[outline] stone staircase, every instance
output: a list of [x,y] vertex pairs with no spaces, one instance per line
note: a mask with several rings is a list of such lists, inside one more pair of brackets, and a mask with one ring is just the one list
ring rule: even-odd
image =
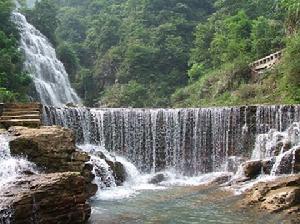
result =
[[2,113],[0,119],[0,124],[6,128],[8,128],[12,126],[23,126],[27,127],[36,128],[40,127],[41,123],[41,104],[39,103],[17,104],[10,103],[8,104],[3,104],[2,107]]

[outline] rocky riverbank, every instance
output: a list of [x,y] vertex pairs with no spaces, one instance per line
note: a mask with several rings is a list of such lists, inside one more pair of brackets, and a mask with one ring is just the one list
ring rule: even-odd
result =
[[26,172],[16,180],[7,184],[1,188],[0,197],[0,219],[2,223],[79,223],[83,223],[89,218],[91,211],[90,205],[87,203],[88,199],[96,193],[97,189],[97,185],[92,183],[95,177],[93,173],[93,165],[89,163],[90,157],[88,154],[80,151],[76,148],[74,135],[70,130],[56,126],[50,127],[43,127],[36,129],[21,127],[11,127],[8,131],[9,135],[14,139],[9,142],[11,156],[24,157],[36,165],[41,174],[35,174],[30,171]]
[[0,197],[0,216],[2,216],[1,223],[29,224],[36,223],[54,224],[59,223],[84,223],[90,216],[91,210],[90,206],[87,202],[88,197],[86,195],[84,178],[78,173],[67,173],[56,173],[25,176],[6,186],[1,190]]
[[249,207],[249,206],[257,208],[261,211],[264,211],[274,213],[282,213],[287,216],[289,216],[289,220],[293,223],[299,223],[300,219],[300,174],[295,174],[297,175],[292,175],[279,177],[272,181],[257,183],[250,189],[245,193],[245,198],[242,202],[242,207]]

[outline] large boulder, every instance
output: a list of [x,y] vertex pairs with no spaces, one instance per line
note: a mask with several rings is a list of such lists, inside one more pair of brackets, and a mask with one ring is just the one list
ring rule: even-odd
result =
[[258,160],[254,161],[248,161],[242,164],[244,175],[246,177],[250,179],[256,178],[260,173],[261,175],[262,167],[262,162],[261,160]]
[[35,129],[20,127],[13,127],[8,130],[17,137],[14,140],[10,141],[10,148],[12,156],[25,156],[30,161],[34,163],[44,171],[48,173],[57,172],[65,172],[67,171],[80,172],[84,166],[85,162],[88,162],[90,158],[87,153],[80,152],[76,150],[75,137],[72,131],[68,129],[57,126],[53,126],[49,127],[42,127],[39,129]]
[[159,174],[154,174],[156,175],[152,177],[149,181],[150,184],[157,184],[167,180],[167,176],[163,173],[157,173]]
[[[122,184],[126,181],[127,175],[127,174],[126,170],[124,166],[121,162],[117,161],[115,157],[111,155],[110,156],[106,156],[103,152],[100,151],[92,153],[96,156],[105,161],[105,162],[109,167],[115,180],[116,185],[119,186],[124,185]],[[95,162],[96,174],[104,180],[106,179],[105,175],[107,174],[107,171],[102,169],[99,163],[98,165],[96,160]],[[104,184],[108,187],[110,186],[110,183],[106,183],[108,184]]]
[[87,202],[88,198],[85,192],[85,179],[78,173],[72,173],[68,172],[64,173],[45,174],[26,176],[18,180],[3,187],[0,193],[0,211],[1,223],[27,224],[36,223],[45,224],[66,223],[74,224],[85,223],[90,216],[91,212],[90,206]]
[[295,205],[299,205],[300,201],[300,186],[290,186],[286,187],[283,187],[276,190],[273,190],[270,192],[265,196],[265,200],[261,203],[261,208],[264,209],[274,212],[278,212],[283,210],[294,206]]
[[111,164],[110,163],[111,170],[112,168],[113,173],[117,186],[120,186],[125,182],[127,175],[124,165],[120,162],[116,161]]
[[282,158],[281,159],[278,163],[276,171],[276,174],[283,174],[298,173],[299,171],[300,159],[299,154],[300,156],[300,146],[296,146],[287,151],[278,158]]
[[87,164],[91,158],[87,153],[77,150],[75,142],[75,137],[72,131],[68,129],[57,126],[52,126],[48,127],[44,126],[38,129],[35,129],[23,127],[10,127],[9,132],[16,137],[9,143],[12,156],[24,156],[30,161],[36,164],[39,169],[46,173],[65,172],[80,172],[86,182],[88,196],[92,196],[96,193],[97,189],[96,185],[92,183],[94,177],[92,164]]

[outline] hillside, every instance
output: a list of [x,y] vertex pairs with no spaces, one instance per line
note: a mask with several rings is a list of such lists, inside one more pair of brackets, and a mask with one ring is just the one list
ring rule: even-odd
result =
[[[254,2],[229,0],[200,1],[196,0],[162,0],[88,0],[84,1],[56,0],[41,0],[33,9],[23,8],[28,20],[50,40],[55,47],[59,58],[64,64],[74,87],[87,106],[98,105],[112,107],[192,107],[219,105],[286,103],[299,103],[300,75],[300,58],[298,53],[300,49],[299,18],[299,4],[297,0],[258,0]],[[282,62],[272,70],[260,76],[255,80],[251,79],[251,72],[248,65],[255,60],[285,48]],[[21,87],[11,86],[8,81],[0,86],[22,96],[28,95],[30,80],[24,79],[25,75],[16,75],[15,79],[20,79]],[[16,70],[9,73],[20,74],[22,58],[18,58],[18,66],[13,66]],[[10,35],[1,24],[5,36]],[[17,34],[14,38],[14,47],[16,50]],[[9,21],[8,13],[3,20]],[[11,4],[11,0],[5,0],[6,4]],[[8,68],[0,68],[2,72]],[[10,60],[15,64],[17,60]]]
[[31,82],[30,78],[27,74],[22,71],[22,66],[23,60],[22,55],[18,48],[19,44],[19,34],[14,24],[10,21],[11,12],[15,7],[12,0],[1,0],[0,3],[0,62],[0,102],[23,101],[27,101],[28,99],[27,95],[29,91]]

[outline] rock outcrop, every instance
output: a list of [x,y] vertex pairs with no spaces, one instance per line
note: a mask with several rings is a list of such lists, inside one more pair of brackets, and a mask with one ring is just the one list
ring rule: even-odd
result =
[[[86,201],[97,192],[97,185],[92,183],[95,177],[93,173],[93,165],[89,163],[90,159],[89,155],[76,149],[74,134],[68,129],[56,126],[50,127],[41,127],[37,129],[22,127],[11,127],[9,131],[13,138],[10,142],[10,155],[25,157],[30,161],[35,163],[41,174],[26,173],[19,179],[8,184],[8,186],[1,186],[0,201],[0,223],[43,223],[47,224],[62,223],[85,223],[89,218],[91,211],[90,205]],[[11,219],[11,222],[6,221]]]
[[296,213],[297,216],[300,217],[300,174],[292,175],[278,178],[273,181],[269,182],[262,182],[257,184],[251,189],[246,192],[246,196],[243,202],[243,206],[247,207],[248,205],[257,206],[260,210],[265,210],[271,212],[278,212],[285,211],[287,214]]
[[86,191],[85,180],[79,173],[67,173],[42,174],[38,175],[25,176],[18,180],[3,188],[0,193],[0,223],[29,224],[33,223],[46,224],[66,223],[74,224],[85,223],[89,218],[91,211],[90,205],[86,202],[88,198],[85,191]]
[[12,156],[25,156],[30,161],[34,163],[45,173],[66,172],[80,172],[85,179],[87,188],[86,191],[89,196],[93,196],[97,190],[97,185],[90,183],[94,180],[94,175],[92,172],[93,168],[91,164],[88,164],[90,157],[87,153],[76,150],[75,137],[72,131],[68,129],[57,126],[52,126],[50,127],[42,127],[39,129],[35,129],[23,127],[10,127],[9,132],[16,137],[10,143],[10,148]]
[[[121,162],[117,161],[115,157],[112,155],[107,156],[102,152],[97,151],[99,152],[94,152],[93,155],[105,161],[105,162],[109,167],[110,171],[111,171],[114,178],[115,182],[117,186],[122,186],[126,179],[127,175],[127,173],[124,166]],[[96,172],[96,175],[102,178],[103,179],[105,179],[105,177],[103,177],[103,172],[101,171],[101,167],[99,167],[99,164],[94,164]],[[105,186],[109,187],[110,185],[109,183]]]

